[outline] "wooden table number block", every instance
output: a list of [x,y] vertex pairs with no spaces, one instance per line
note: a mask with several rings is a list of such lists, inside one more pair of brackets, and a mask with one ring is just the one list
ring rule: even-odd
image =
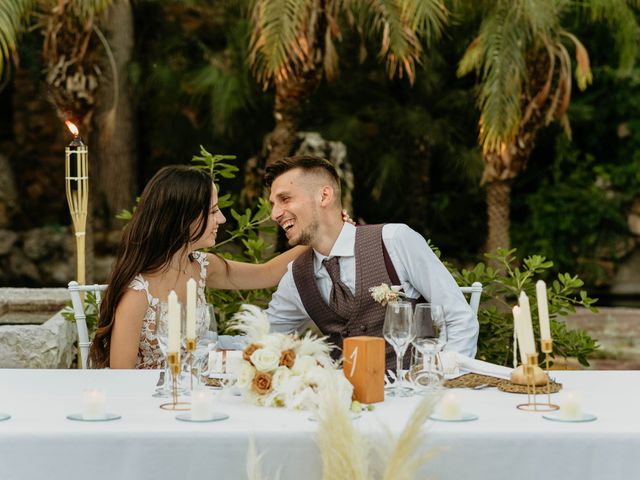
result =
[[343,348],[344,357],[343,364],[345,377],[351,382],[354,388],[354,399],[362,403],[372,403],[384,401],[385,346],[385,339],[378,337],[358,336],[344,339]]

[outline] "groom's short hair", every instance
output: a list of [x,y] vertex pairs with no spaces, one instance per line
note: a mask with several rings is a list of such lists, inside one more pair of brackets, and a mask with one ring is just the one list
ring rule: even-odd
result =
[[270,188],[275,179],[286,172],[296,168],[299,168],[306,172],[323,175],[332,181],[339,192],[340,190],[340,181],[335,167],[328,161],[321,157],[313,155],[294,155],[296,156],[285,157],[278,160],[266,168],[266,172],[264,178],[264,183],[266,187]]

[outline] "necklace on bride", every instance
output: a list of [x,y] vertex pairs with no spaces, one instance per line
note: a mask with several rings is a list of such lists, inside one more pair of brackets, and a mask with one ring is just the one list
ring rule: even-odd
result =
[[177,268],[170,265],[169,266],[170,269],[178,272],[187,275],[187,267],[183,268]]

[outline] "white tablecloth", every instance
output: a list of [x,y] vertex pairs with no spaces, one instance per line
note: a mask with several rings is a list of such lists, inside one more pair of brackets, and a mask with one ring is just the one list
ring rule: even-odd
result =
[[[231,419],[221,422],[197,424],[176,421],[176,413],[159,409],[160,400],[151,397],[158,375],[155,371],[0,370],[0,412],[12,414],[11,420],[0,422],[0,480],[47,479],[130,479],[134,480],[176,478],[209,479],[244,479],[249,437],[253,436],[268,474],[282,466],[282,479],[321,479],[321,463],[314,437],[317,424],[308,420],[309,413],[248,406],[238,397],[226,396],[218,400],[216,410],[228,413]],[[640,371],[624,372],[555,372],[557,380],[582,397],[584,410],[599,416],[596,422],[575,424],[548,422],[538,413],[522,412],[515,407],[527,397],[487,389],[479,391],[456,390],[465,410],[479,415],[479,421],[464,423],[427,423],[428,439],[424,447],[436,450],[436,456],[421,470],[421,478],[444,479],[505,479],[532,480],[561,478],[570,479],[640,479]],[[373,442],[383,442],[383,423],[396,433],[400,431],[419,399],[389,399],[355,421]],[[68,421],[66,415],[81,411],[81,395],[84,388],[101,388],[107,392],[107,410],[122,415],[123,419],[114,422],[90,423]]]

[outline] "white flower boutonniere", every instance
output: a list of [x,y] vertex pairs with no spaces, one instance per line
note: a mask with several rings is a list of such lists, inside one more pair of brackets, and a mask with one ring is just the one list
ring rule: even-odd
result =
[[397,301],[400,299],[405,297],[404,293],[400,291],[401,286],[390,286],[385,283],[381,283],[383,284],[373,287],[369,288],[369,292],[371,292],[371,295],[374,300],[384,306],[386,306],[388,303]]

